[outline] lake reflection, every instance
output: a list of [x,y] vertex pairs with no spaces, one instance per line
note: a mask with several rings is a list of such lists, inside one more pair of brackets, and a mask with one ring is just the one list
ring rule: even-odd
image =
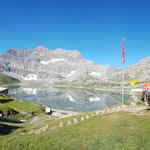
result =
[[[80,89],[71,89],[55,88],[49,87],[51,88],[39,88],[23,87],[15,88],[11,87],[8,92],[18,99],[23,100],[21,101],[26,101],[38,104],[40,104],[48,106],[52,108],[59,109],[67,110],[82,111],[93,111],[102,109],[108,106],[117,104],[121,103],[121,95],[122,94],[109,92],[95,91]],[[124,99],[129,99],[129,97],[128,95],[124,95]]]

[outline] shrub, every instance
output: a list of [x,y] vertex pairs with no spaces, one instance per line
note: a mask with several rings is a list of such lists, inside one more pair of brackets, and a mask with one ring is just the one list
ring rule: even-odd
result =
[[125,105],[130,105],[131,103],[131,101],[130,100],[126,100],[122,103]]
[[0,105],[0,114],[1,112],[2,116],[7,117],[9,116],[10,117],[14,115],[19,114],[19,113],[10,107],[8,106]]
[[145,105],[145,102],[141,100],[139,100],[138,102],[137,100],[137,105]]

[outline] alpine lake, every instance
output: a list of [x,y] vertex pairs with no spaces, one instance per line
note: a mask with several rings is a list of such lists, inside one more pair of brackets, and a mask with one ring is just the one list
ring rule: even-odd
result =
[[[53,109],[57,109],[75,111],[85,111],[89,112],[103,109],[109,106],[119,104],[122,102],[122,98],[121,91],[116,92],[95,90],[91,90],[75,88],[63,88],[43,87],[32,87],[16,86],[12,86],[12,85],[7,87],[9,90],[9,94],[15,97],[21,101],[24,101],[33,103],[41,105],[47,106]],[[130,96],[128,94],[124,94],[124,100],[130,100]]]

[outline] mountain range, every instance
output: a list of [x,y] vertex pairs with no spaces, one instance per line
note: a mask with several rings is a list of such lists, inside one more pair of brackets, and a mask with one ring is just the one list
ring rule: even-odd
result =
[[[80,53],[76,50],[65,50],[58,48],[54,50],[50,50],[42,46],[36,48],[31,50],[24,49],[20,49],[12,48],[0,55],[0,71],[6,74],[12,75],[12,76],[17,78],[22,81],[29,82],[31,81],[40,82],[52,83],[60,81],[68,82],[80,79],[90,78],[105,82],[110,82],[117,83],[121,81],[122,77],[122,70],[109,65],[107,66],[103,66],[95,63],[89,60],[83,58]],[[150,57],[147,57],[136,64],[124,69],[125,73],[125,81],[131,81],[134,77],[138,78],[141,82],[149,79],[150,75]]]

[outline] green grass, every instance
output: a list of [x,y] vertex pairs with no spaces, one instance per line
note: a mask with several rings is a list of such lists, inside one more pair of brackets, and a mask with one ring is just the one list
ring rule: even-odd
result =
[[131,101],[129,100],[124,100],[123,104],[126,105],[130,105],[131,103]]
[[0,73],[0,85],[7,84],[15,84],[21,82],[19,80],[10,76]]
[[[149,150],[150,144],[150,124],[149,126],[150,118],[150,112],[145,111],[143,116],[138,115],[134,115],[130,113],[125,112],[121,112],[96,116],[82,122],[79,120],[82,115],[85,119],[85,115],[90,114],[86,112],[80,115],[66,118],[62,119],[55,119],[53,118],[49,120],[47,115],[40,113],[37,114],[37,117],[41,118],[41,120],[33,125],[26,124],[16,124],[12,123],[0,122],[0,126],[6,127],[3,129],[0,128],[0,150],[46,150]],[[9,101],[7,101],[7,97],[3,95],[5,97],[0,97],[0,108],[6,111],[12,109],[21,113],[41,110],[42,107],[37,105],[25,102],[21,102],[10,97],[8,97]],[[50,125],[48,127],[55,126],[58,128],[54,130],[48,130],[38,135],[34,134],[29,135],[28,133],[33,129],[36,130],[46,125]],[[78,118],[78,124],[73,124],[73,118]],[[60,122],[64,122],[64,127],[60,128],[58,127]],[[66,122],[71,119],[72,125],[68,126]],[[40,121],[45,120],[41,125]],[[34,118],[30,117],[28,121]],[[24,133],[24,135],[20,135],[20,133]],[[4,103],[1,103],[2,99]],[[116,107],[115,105],[110,107]]]
[[[120,75],[112,76],[114,77],[110,78],[110,81],[115,81],[117,84],[118,82],[121,83],[122,81],[122,74],[118,74]],[[132,79],[129,75],[125,73],[124,76],[124,80],[130,82]]]
[[16,110],[20,112],[29,112],[37,110],[41,108],[41,106],[27,102],[23,102],[16,100],[12,100],[14,101],[10,101],[7,105],[12,107]]
[[[8,135],[2,136],[0,138],[0,149],[3,150],[21,150],[19,149],[26,150],[149,150],[150,144],[150,128],[149,123],[150,121],[149,112],[147,112],[147,116],[141,116],[133,115],[123,112],[109,114],[101,116],[95,116],[95,117],[80,123],[72,125],[68,127],[67,124],[65,127],[54,130],[49,130],[39,135],[30,135],[26,134],[22,136],[15,132]],[[59,120],[55,120],[58,122]]]
[[0,112],[3,113],[4,117],[8,117],[9,116],[10,117],[17,114],[18,112],[13,109],[10,107],[6,105],[2,104],[0,104]]
[[98,80],[94,81],[96,80],[94,80],[89,83],[88,81],[84,80],[83,80],[80,82],[75,80],[75,81],[70,82],[66,82],[60,81],[62,82],[56,82],[51,85],[54,87],[69,87],[73,88],[77,87],[75,88],[81,87],[85,89],[88,89],[97,88],[105,89],[109,88],[109,89],[120,86],[120,84],[114,83],[116,84],[110,83],[105,82],[107,83],[105,83]]
[[[27,102],[22,102],[18,100],[16,100],[12,98],[0,98],[0,103],[2,106],[6,106],[11,107],[17,111],[21,113],[28,112],[36,111],[37,110],[42,108],[42,106],[41,106]],[[2,104],[1,100],[2,101],[5,102],[3,101],[8,101],[7,103]],[[9,101],[7,100],[11,100]]]
[[144,101],[140,100],[138,102],[137,100],[137,105],[146,105]]
[[105,82],[101,80],[92,78],[93,77],[88,76],[86,77],[79,77],[75,80],[70,82],[60,81],[56,82],[52,84],[54,88],[55,87],[62,87],[60,86],[64,87],[62,86],[66,87],[64,86],[69,87],[77,87],[92,88],[108,88],[117,87],[121,85],[116,83],[115,84],[110,82],[106,82],[105,80]]
[[30,81],[29,86],[34,87],[39,87],[43,85],[41,82],[31,82]]
[[[45,107],[41,106],[27,102],[22,102],[13,98],[13,97],[8,96],[3,94],[3,95],[0,96],[0,113],[1,113],[5,116],[3,117],[8,117],[18,119],[22,119],[22,116],[24,119],[24,116],[20,114],[25,114],[34,112],[34,114],[37,114],[42,113],[42,109]],[[27,116],[26,119],[28,119]]]

